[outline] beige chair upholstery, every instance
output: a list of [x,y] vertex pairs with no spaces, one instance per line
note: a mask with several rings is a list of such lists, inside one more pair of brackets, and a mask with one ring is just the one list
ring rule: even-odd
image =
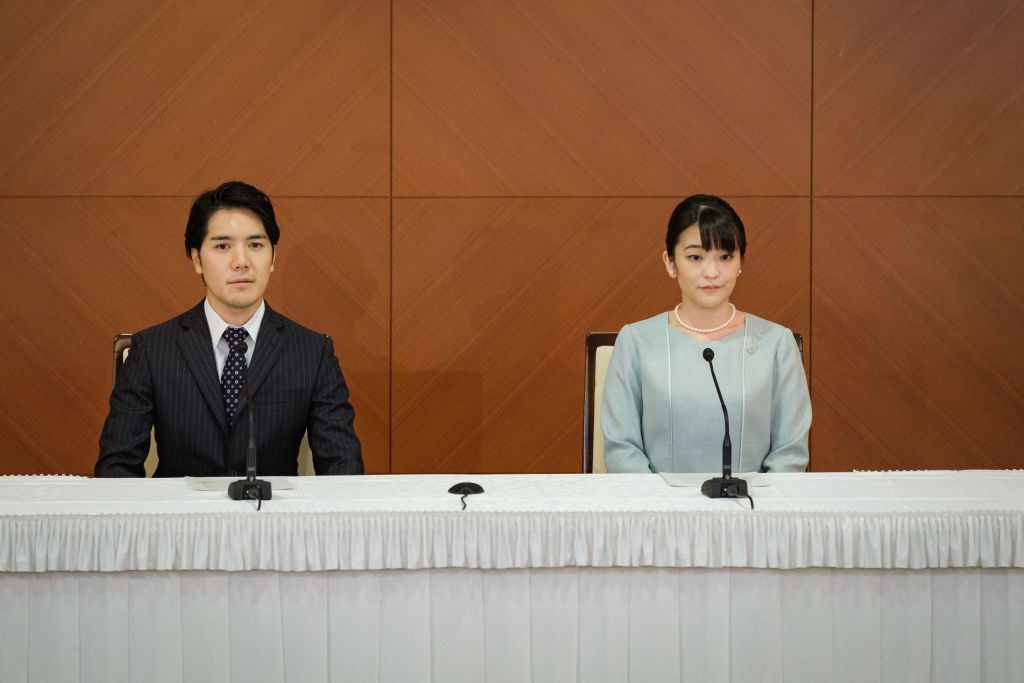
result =
[[304,433],[299,449],[298,456],[298,475],[303,476],[315,476],[315,472],[313,464],[311,450],[308,441],[308,434]]
[[[607,473],[604,459],[604,438],[600,423],[600,416],[606,375],[617,333],[599,333],[588,333],[586,337],[585,392],[583,434],[583,473]],[[803,339],[799,333],[793,333],[801,356],[804,350]]]
[[[131,347],[132,339],[132,334],[123,333],[115,336],[113,351],[113,383],[116,383],[117,376]],[[308,444],[308,437],[304,433],[298,453],[298,475],[315,475],[310,448]],[[152,477],[158,463],[158,457],[155,438],[151,432],[150,445],[150,450],[144,465],[147,477]]]

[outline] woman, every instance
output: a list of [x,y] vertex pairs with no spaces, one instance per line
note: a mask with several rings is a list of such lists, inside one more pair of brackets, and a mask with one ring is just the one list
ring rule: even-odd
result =
[[798,347],[790,330],[737,309],[729,299],[739,277],[746,246],[744,228],[738,215],[723,199],[706,195],[693,195],[679,204],[670,218],[662,260],[669,276],[677,282],[683,297],[673,310],[624,327],[618,335],[606,379],[601,417],[605,441],[604,456],[608,472],[721,472],[724,417],[703,349],[713,349],[715,372],[729,413],[733,472],[805,470],[809,459],[807,441],[811,420],[809,393]]

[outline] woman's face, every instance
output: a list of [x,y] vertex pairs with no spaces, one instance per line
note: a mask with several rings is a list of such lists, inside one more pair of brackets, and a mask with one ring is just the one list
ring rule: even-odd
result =
[[741,261],[738,251],[729,252],[719,249],[706,250],[702,248],[698,226],[694,224],[681,233],[675,247],[674,258],[669,258],[667,251],[662,254],[667,272],[678,282],[684,300],[689,305],[695,305],[705,308],[715,308],[723,306],[728,302],[739,274]]

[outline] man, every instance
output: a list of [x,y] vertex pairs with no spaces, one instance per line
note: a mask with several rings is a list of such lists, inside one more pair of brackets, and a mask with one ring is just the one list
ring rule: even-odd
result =
[[193,203],[185,233],[185,250],[208,290],[205,300],[176,318],[134,334],[130,351],[111,394],[110,409],[100,439],[100,455],[94,471],[96,477],[142,477],[153,426],[160,460],[154,476],[240,476],[245,473],[249,425],[245,383],[252,398],[259,475],[296,475],[297,451],[306,429],[317,474],[358,474],[363,472],[360,444],[353,430],[354,413],[331,339],[298,325],[271,309],[262,298],[273,269],[279,230],[270,200],[256,188],[241,182],[229,182],[201,194]]

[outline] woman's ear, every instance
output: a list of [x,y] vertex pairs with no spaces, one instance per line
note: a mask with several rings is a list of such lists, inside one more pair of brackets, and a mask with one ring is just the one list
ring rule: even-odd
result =
[[669,277],[676,277],[676,270],[675,265],[673,259],[669,256],[667,251],[664,251],[662,255],[662,259],[668,273]]

